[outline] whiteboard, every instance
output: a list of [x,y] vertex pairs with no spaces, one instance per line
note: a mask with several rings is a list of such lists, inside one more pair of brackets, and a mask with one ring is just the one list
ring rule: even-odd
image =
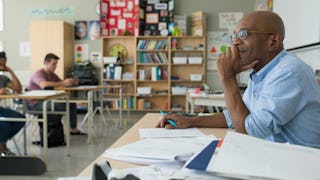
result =
[[285,28],[285,33],[286,33],[284,41],[284,46],[286,49],[293,48],[310,44],[320,42],[320,0],[274,0],[274,4],[273,11],[281,16],[284,22]]

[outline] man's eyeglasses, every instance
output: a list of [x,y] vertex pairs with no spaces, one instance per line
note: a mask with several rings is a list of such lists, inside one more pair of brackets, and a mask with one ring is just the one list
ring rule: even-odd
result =
[[237,33],[234,32],[230,37],[230,38],[233,42],[236,38],[238,38],[242,40],[246,39],[248,37],[248,33],[255,33],[264,34],[268,34],[270,35],[274,33],[266,32],[257,31],[245,30],[241,30]]

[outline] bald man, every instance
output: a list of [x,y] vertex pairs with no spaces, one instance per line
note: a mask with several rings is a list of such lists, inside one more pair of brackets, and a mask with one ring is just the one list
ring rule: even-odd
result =
[[[231,36],[233,42],[231,47],[228,47],[226,53],[220,54],[216,61],[219,78],[223,86],[225,95],[227,110],[221,113],[206,117],[185,117],[177,114],[165,115],[156,126],[169,128],[210,127],[233,128],[238,132],[265,139],[277,142],[287,142],[294,144],[320,148],[320,90],[313,72],[312,68],[307,65],[296,56],[287,52],[283,47],[283,42],[285,35],[284,25],[281,19],[276,13],[260,11],[249,13],[240,20]],[[243,96],[241,96],[236,79],[236,74],[249,69],[253,69],[248,86]],[[169,118],[174,120],[178,126],[175,127],[168,123]]]

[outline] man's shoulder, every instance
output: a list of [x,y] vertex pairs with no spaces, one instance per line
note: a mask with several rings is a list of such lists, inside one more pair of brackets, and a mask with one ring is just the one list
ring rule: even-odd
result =
[[32,77],[37,76],[44,74],[45,74],[45,70],[42,68],[37,70],[32,74]]

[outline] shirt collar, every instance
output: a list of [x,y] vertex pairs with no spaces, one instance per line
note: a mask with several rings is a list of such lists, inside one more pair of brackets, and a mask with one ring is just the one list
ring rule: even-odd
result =
[[262,81],[264,78],[276,65],[280,61],[281,57],[287,54],[287,51],[285,50],[283,50],[275,57],[265,66],[257,72],[254,71],[250,73],[250,79],[255,82]]

